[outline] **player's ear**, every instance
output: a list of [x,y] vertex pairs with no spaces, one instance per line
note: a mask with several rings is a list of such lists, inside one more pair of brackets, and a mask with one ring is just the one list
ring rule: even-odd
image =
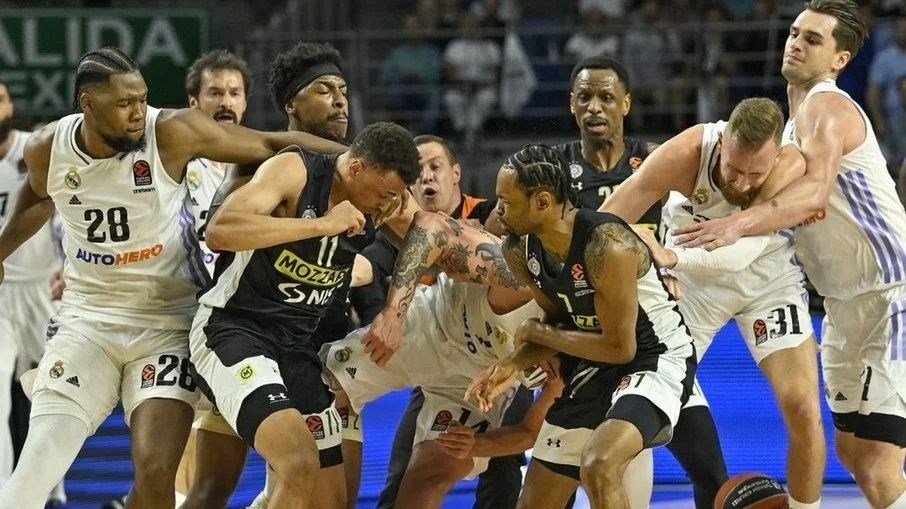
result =
[[627,93],[624,97],[623,102],[621,106],[622,110],[622,116],[626,116],[630,112],[631,106],[632,101],[631,94]]
[[553,202],[551,194],[547,191],[541,191],[535,194],[534,200],[539,210],[545,210],[551,206]]
[[572,115],[575,115],[576,111],[575,112],[574,99],[575,95],[574,92],[570,92],[569,106],[569,110]]
[[79,106],[82,111],[86,112],[92,109],[94,104],[93,97],[87,92],[83,92],[79,94],[78,102]]

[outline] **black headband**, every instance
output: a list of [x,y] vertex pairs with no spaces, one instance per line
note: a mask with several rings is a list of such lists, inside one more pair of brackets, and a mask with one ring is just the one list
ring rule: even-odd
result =
[[334,63],[328,62],[315,65],[309,68],[294,81],[292,86],[287,89],[282,99],[281,105],[286,105],[291,101],[300,90],[318,78],[327,75],[343,76],[342,71]]

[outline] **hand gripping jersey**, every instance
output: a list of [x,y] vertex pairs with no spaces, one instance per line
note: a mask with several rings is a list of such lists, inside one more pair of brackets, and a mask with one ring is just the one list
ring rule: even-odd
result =
[[[50,220],[33,237],[28,240],[4,261],[5,282],[23,282],[41,284],[49,291],[49,285],[55,271],[59,266],[59,255],[55,244]],[[7,219],[15,208],[15,201],[20,189],[27,181],[27,170],[23,157],[24,147],[32,133],[13,130],[10,135],[15,138],[10,149],[0,161],[0,229],[4,226]]]
[[60,119],[56,125],[48,173],[47,189],[54,202],[62,222],[66,288],[63,297],[63,305],[80,316],[111,323],[159,329],[189,329],[196,306],[196,293],[210,282],[200,255],[186,185],[172,180],[161,163],[156,137],[156,123],[160,110],[148,106],[145,125],[146,147],[140,150],[103,159],[93,159],[78,147],[77,136],[84,120],[82,114],[73,114]]
[[[345,279],[349,277],[356,254],[374,240],[374,228],[369,218],[364,233],[349,238],[345,233],[333,236],[317,237],[262,249],[222,254],[217,261],[215,286],[201,296],[200,303],[213,308],[207,327],[226,326],[231,316],[260,321],[263,327],[278,332],[271,338],[284,347],[307,346],[312,333]],[[308,176],[306,185],[299,198],[297,212],[298,217],[312,220],[327,214],[335,170],[336,157],[317,154],[294,147],[294,151],[305,161]]]
[[[866,136],[863,144],[843,156],[840,168],[830,195],[827,209],[804,221],[797,229],[797,255],[817,291],[825,297],[841,300],[903,284],[906,280],[906,214],[897,196],[894,183],[889,174],[870,121],[864,111],[854,102],[866,124]],[[803,103],[819,93],[836,93],[852,99],[831,80],[817,84],[809,91]],[[801,145],[795,134],[796,118],[792,117],[787,123],[783,136],[783,143]]]

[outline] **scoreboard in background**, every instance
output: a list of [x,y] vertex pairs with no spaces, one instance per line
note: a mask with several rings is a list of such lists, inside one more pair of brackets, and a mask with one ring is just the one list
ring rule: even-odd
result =
[[141,69],[150,90],[148,102],[158,107],[185,106],[184,77],[186,69],[208,47],[208,20],[206,11],[198,9],[170,9],[164,10],[124,9],[0,9],[0,79],[6,83],[21,115],[32,116],[57,116],[72,112],[74,71],[81,54],[105,46],[117,46],[134,59]]

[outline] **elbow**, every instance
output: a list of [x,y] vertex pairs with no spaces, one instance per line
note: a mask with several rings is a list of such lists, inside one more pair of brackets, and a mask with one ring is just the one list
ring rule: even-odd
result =
[[211,250],[215,252],[227,251],[231,251],[230,236],[227,228],[217,219],[220,215],[219,214],[211,219],[206,229],[204,238],[206,246]]
[[637,351],[637,344],[635,336],[625,339],[620,342],[620,347],[615,353],[610,363],[615,364],[629,364],[635,359]]

